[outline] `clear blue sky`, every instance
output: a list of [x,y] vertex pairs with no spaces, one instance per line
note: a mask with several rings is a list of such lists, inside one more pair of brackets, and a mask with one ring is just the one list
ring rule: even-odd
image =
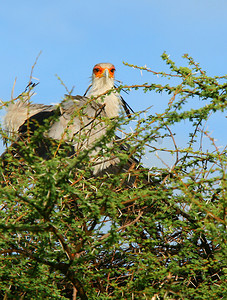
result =
[[[141,66],[146,65],[154,70],[160,71],[166,68],[160,57],[164,50],[179,64],[183,63],[182,54],[188,53],[207,70],[208,75],[223,75],[227,73],[226,67],[227,39],[227,0],[155,0],[111,0],[83,0],[54,0],[24,1],[8,0],[2,2],[0,8],[0,98],[5,101],[10,100],[13,83],[16,77],[15,97],[21,92],[27,84],[32,66],[39,52],[43,51],[34,70],[34,77],[38,78],[40,83],[36,90],[37,94],[34,98],[34,102],[44,103],[59,102],[65,93],[64,89],[57,79],[55,73],[59,75],[69,89],[75,85],[75,94],[82,94],[88,86],[93,65],[99,62],[112,62],[117,70],[116,77],[125,84],[151,82],[153,78],[144,73],[142,77],[140,72],[124,66],[123,61]],[[158,109],[159,104],[154,93],[145,94],[138,92],[133,92],[125,97],[128,103],[136,110],[140,110],[152,105]],[[214,129],[219,134],[224,125],[225,118],[216,121]]]

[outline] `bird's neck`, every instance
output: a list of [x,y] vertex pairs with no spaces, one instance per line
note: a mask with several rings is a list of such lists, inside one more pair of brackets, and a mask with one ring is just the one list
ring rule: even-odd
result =
[[112,90],[110,94],[105,94],[106,92],[111,90],[114,86],[114,82],[113,79],[109,78],[99,78],[94,80],[93,79],[92,85],[87,95],[89,97],[93,96],[94,97],[101,96],[97,98],[97,101],[101,104],[105,104],[105,109],[107,116],[107,117],[112,118],[119,116],[120,105],[120,101],[119,94]]
[[111,78],[102,77],[100,78],[93,78],[92,80],[92,84],[90,89],[87,95],[88,97],[93,96],[95,97],[100,95],[110,90],[114,87],[114,80]]

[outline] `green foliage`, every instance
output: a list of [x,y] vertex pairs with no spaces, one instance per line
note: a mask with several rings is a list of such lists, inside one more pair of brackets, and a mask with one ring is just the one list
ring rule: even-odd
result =
[[[43,136],[49,124],[38,127],[34,135],[28,135],[21,139],[8,138],[13,143],[1,159],[0,248],[0,299],[189,299],[226,299],[225,277],[226,233],[226,148],[219,149],[210,134],[202,129],[204,124],[213,113],[226,111],[227,77],[209,77],[191,57],[183,55],[189,64],[185,67],[178,67],[165,53],[161,56],[170,68],[170,73],[155,72],[143,67],[132,66],[176,82],[174,86],[151,83],[142,85],[124,86],[125,90],[143,88],[145,92],[153,91],[167,93],[170,98],[163,112],[142,118],[139,113],[131,117],[137,122],[133,133],[125,134],[125,138],[107,147],[112,139],[116,126],[125,126],[130,121],[121,119],[111,124],[108,132],[94,147],[101,149],[99,155],[109,157],[116,155],[120,161],[118,167],[111,172],[104,172],[93,176],[94,161],[91,157],[93,149],[81,151],[78,155],[69,156],[72,145],[49,140]],[[170,153],[175,155],[176,161],[170,169],[165,161],[163,168],[153,165],[149,171],[137,162],[145,152],[156,153]],[[175,139],[175,129],[177,124],[183,124],[187,121],[189,131],[186,145],[178,145]],[[44,144],[48,147],[48,159],[39,158],[39,146]],[[173,145],[166,148],[158,147],[155,141],[171,139]],[[201,140],[205,136],[210,143],[206,148],[201,147]],[[192,99],[200,104],[189,106]],[[7,138],[5,133],[2,129],[2,137]]]

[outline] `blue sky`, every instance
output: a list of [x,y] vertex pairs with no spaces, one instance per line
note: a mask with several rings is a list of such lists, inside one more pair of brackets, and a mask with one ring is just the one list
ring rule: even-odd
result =
[[[151,75],[131,69],[123,65],[123,61],[141,66],[146,65],[156,71],[167,70],[160,56],[165,50],[178,65],[182,64],[182,54],[188,53],[207,70],[208,75],[223,75],[227,73],[226,69],[227,37],[226,33],[227,27],[227,0],[192,0],[188,1],[180,0],[142,0],[138,1],[128,0],[98,0],[94,1],[68,0],[63,1],[55,0],[24,1],[8,0],[1,3],[0,12],[0,37],[1,41],[0,54],[0,99],[5,101],[10,100],[11,92],[15,78],[17,78],[14,95],[18,95],[24,89],[28,82],[32,66],[39,52],[43,51],[35,68],[33,76],[39,79],[40,83],[36,90],[37,94],[34,98],[34,102],[43,103],[59,102],[65,93],[65,89],[56,78],[57,73],[69,89],[75,85],[75,94],[83,94],[90,81],[91,72],[93,65],[99,62],[112,62],[117,70],[116,78],[128,85],[153,81]],[[154,110],[161,105],[160,100],[157,95],[152,93],[133,92],[125,96],[128,103],[137,111],[152,105]],[[220,129],[227,125],[222,117],[211,124],[211,130],[215,130],[221,140]]]

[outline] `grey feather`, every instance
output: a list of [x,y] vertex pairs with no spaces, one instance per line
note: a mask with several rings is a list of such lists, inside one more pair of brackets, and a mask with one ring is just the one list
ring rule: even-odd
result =
[[[15,134],[19,137],[20,134],[26,133],[28,120],[30,121],[30,131],[36,127],[32,127],[32,123],[36,120],[39,124],[53,113],[53,114],[59,109],[59,118],[51,124],[49,131],[44,135],[55,140],[62,140],[66,142],[71,142],[73,143],[75,154],[82,150],[91,148],[106,132],[107,126],[105,120],[108,119],[105,110],[105,104],[101,104],[86,97],[78,96],[68,96],[64,101],[57,106],[37,104],[28,104],[25,102],[21,103],[21,102],[13,104],[7,112],[5,119],[6,128],[11,135]],[[117,158],[107,159],[99,157],[94,159],[94,174],[95,174],[105,169],[118,162]],[[91,152],[91,157],[95,157],[100,149],[98,148]],[[45,157],[45,153],[41,153],[41,157]],[[107,146],[111,146],[111,142],[110,144]]]
[[[44,135],[45,137],[73,144],[75,153],[84,149],[92,149],[95,143],[105,135],[111,119],[113,120],[119,116],[120,106],[123,106],[127,114],[131,113],[125,102],[114,88],[114,75],[108,72],[115,70],[114,66],[109,63],[102,63],[96,65],[93,70],[92,81],[92,85],[87,89],[86,93],[87,97],[83,96],[74,96],[68,95],[59,105],[51,106],[53,105],[34,104],[30,103],[30,96],[20,96],[17,102],[11,103],[8,107],[4,122],[5,128],[9,135],[13,135],[17,137],[24,135],[28,127],[28,123],[33,123],[32,128],[35,132],[37,128],[37,124],[41,124],[53,114],[58,114],[58,119],[50,123],[49,130]],[[95,165],[94,173],[97,173],[110,167],[118,162],[117,158],[113,157],[106,159],[102,157],[95,158],[101,149],[97,148],[90,153]],[[97,67],[104,71],[102,76],[96,76]],[[107,146],[111,148],[113,141],[110,141]],[[45,157],[45,153],[41,156]]]

